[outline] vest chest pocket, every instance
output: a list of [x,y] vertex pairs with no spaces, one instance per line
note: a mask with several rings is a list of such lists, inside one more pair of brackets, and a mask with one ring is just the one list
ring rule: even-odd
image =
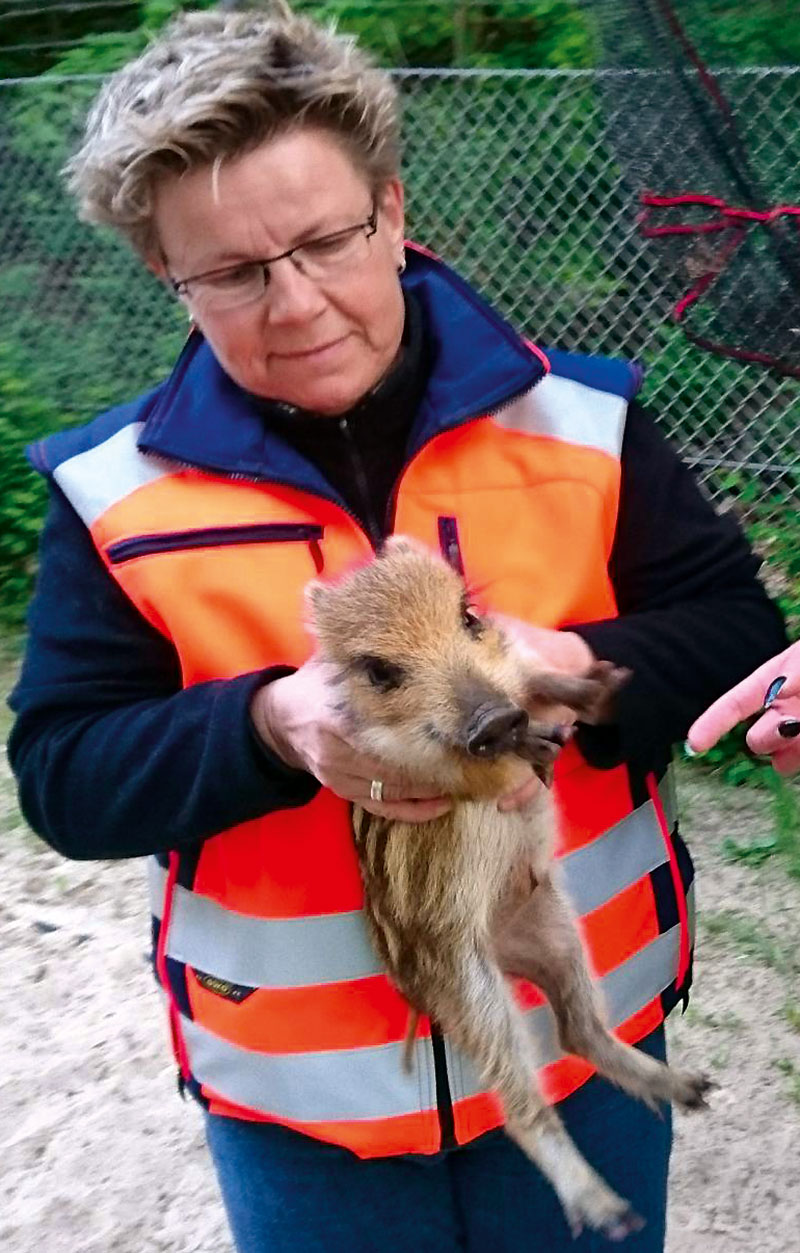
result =
[[306,523],[262,523],[198,528],[162,533],[145,534],[118,541],[108,546],[106,553],[111,565],[119,565],[143,556],[196,549],[239,545],[296,542],[308,544],[318,574],[323,570],[323,560],[320,545],[324,532],[322,525]]
[[303,590],[308,581],[323,572],[324,560],[321,542],[326,532],[324,524],[302,521],[259,522],[149,531],[119,539],[119,531],[103,549],[110,574],[148,622],[171,642],[179,656],[184,687],[205,680],[228,678],[273,665],[297,666],[309,658],[311,642],[303,625]]

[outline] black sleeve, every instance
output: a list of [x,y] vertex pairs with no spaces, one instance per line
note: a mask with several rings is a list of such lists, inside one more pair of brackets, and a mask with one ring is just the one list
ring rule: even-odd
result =
[[82,859],[131,857],[191,846],[222,830],[280,808],[304,804],[314,796],[319,786],[309,774],[286,767],[257,737],[248,713],[253,690],[287,670],[258,671],[231,680],[204,682],[183,690],[177,655],[171,643],[150,626],[107,573],[87,531],[59,490],[54,489],[40,548],[40,572],[29,615],[29,635],[21,676],[9,702],[17,715],[9,743],[9,758],[18,782],[21,807],[28,822],[52,847],[69,857]]
[[611,727],[579,728],[578,743],[595,766],[608,767],[625,760],[647,769],[664,760],[671,745],[684,739],[690,724],[712,701],[788,643],[781,616],[756,577],[760,566],[732,514],[717,514],[689,471],[638,404],[630,407],[622,451],[622,479],[617,527],[609,568],[620,617],[575,627],[597,656],[630,668],[633,676],[618,697],[616,719]]

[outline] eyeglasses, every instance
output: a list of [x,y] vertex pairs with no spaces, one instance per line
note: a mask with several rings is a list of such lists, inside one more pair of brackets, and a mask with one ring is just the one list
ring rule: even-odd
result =
[[263,296],[270,283],[270,265],[289,258],[301,274],[313,281],[322,282],[348,266],[355,265],[366,259],[369,239],[377,232],[378,201],[373,197],[371,214],[366,221],[320,237],[308,240],[276,256],[212,270],[180,280],[171,279],[171,285],[176,294],[189,300],[199,308],[215,311],[231,310],[256,302]]

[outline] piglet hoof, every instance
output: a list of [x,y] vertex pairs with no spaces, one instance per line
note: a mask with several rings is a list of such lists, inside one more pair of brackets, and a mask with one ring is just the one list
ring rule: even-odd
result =
[[580,700],[574,706],[580,720],[592,724],[603,723],[611,718],[617,693],[631,678],[632,671],[608,661],[599,660],[594,662],[583,678],[583,689]]
[[645,1220],[629,1206],[625,1212],[600,1229],[601,1234],[611,1242],[619,1243],[630,1235],[642,1230],[645,1225]]
[[716,1086],[709,1077],[699,1072],[689,1071],[672,1071],[675,1081],[675,1088],[672,1098],[673,1102],[680,1108],[689,1111],[708,1109],[709,1107],[706,1097]]
[[586,1227],[593,1229],[610,1242],[621,1242],[629,1235],[642,1229],[646,1221],[635,1212],[627,1201],[609,1189],[604,1189],[604,1194],[600,1203],[595,1193],[589,1206],[572,1207],[567,1214],[567,1218],[573,1238],[577,1239]]

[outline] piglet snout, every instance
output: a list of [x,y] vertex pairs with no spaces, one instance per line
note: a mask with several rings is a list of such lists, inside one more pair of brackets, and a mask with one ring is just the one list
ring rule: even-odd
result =
[[525,711],[515,706],[484,706],[477,710],[470,721],[466,733],[466,744],[468,752],[474,756],[493,757],[513,750],[517,745],[528,724],[528,717]]

